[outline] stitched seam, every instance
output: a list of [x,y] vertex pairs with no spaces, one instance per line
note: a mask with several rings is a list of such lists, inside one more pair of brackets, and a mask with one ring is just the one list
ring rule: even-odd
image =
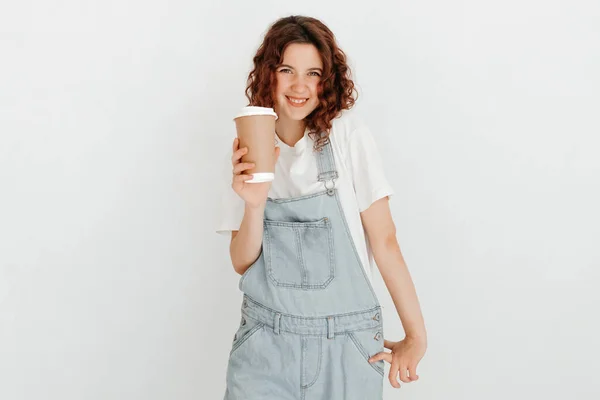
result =
[[335,269],[336,261],[334,247],[334,237],[333,233],[332,224],[328,222],[328,228],[330,252],[330,279],[326,282],[327,286],[335,276]]
[[264,231],[264,246],[266,251],[265,252],[265,261],[267,265],[267,270],[270,271],[271,267],[271,258],[270,254],[271,248],[271,241],[269,232],[268,228],[265,224],[263,227]]
[[306,199],[325,195],[327,194],[327,190],[319,192],[318,192],[311,194],[297,197],[285,198],[277,199],[267,198],[268,203],[269,202],[278,203],[284,203],[293,202]]
[[383,376],[384,372],[383,370],[368,361],[369,357],[368,352],[367,354],[365,350],[359,342],[357,338],[350,332],[346,333],[350,338],[354,344],[355,346],[365,359],[368,365],[381,375]]
[[337,192],[335,194],[335,198],[337,202],[338,206],[338,211],[342,216],[341,221],[342,219],[344,225],[347,237],[350,242],[352,248],[357,262],[360,269],[369,288],[375,304],[379,305],[379,302],[372,285],[367,275],[357,250],[353,239],[350,232],[346,218],[344,217],[340,201]]
[[304,390],[312,386],[317,380],[319,376],[321,367],[322,359],[322,339],[323,338],[319,337],[318,344],[318,360],[316,373],[314,378],[312,382],[307,385],[303,386]]
[[312,228],[325,228],[327,224],[327,217],[324,217],[316,221],[307,221],[303,222],[295,221],[278,221],[265,219],[264,222],[266,225],[286,227]]
[[230,352],[230,356],[244,343],[260,329],[263,328],[264,324],[263,323],[259,323],[259,325],[258,325],[253,328],[242,338],[233,346],[231,351]]
[[[326,216],[320,220],[315,222],[289,222],[264,220],[265,240],[265,260],[267,267],[268,276],[276,286],[303,289],[323,289],[327,287],[335,277],[335,270],[334,266],[335,262],[335,252],[333,246],[333,240],[332,225]],[[269,233],[269,226],[279,226],[293,228],[296,238],[296,253],[300,268],[302,283],[298,284],[297,283],[283,282],[277,279],[273,267],[271,257],[271,242]],[[328,237],[329,250],[330,254],[329,261],[329,267],[330,275],[323,283],[313,284],[308,284],[308,272],[304,263],[303,252],[299,230],[300,227],[310,229],[323,229],[323,231]]]
[[[292,317],[299,319],[322,319],[327,317],[310,317],[298,316],[291,314],[284,313],[275,310],[267,306],[263,305],[259,303],[251,297],[246,294],[244,296],[251,302],[257,306],[270,311],[279,313],[283,316],[287,316]],[[381,309],[381,306],[376,306],[369,309],[364,310],[338,314],[333,315],[334,317],[349,316],[366,313],[370,313]]]
[[300,268],[301,278],[302,283],[301,286],[303,287],[307,285],[308,275],[305,265],[303,257],[302,245],[301,240],[299,229],[294,228],[294,232],[296,245],[296,254]]
[[307,367],[306,364],[306,359],[305,355],[306,349],[306,340],[303,336],[301,339],[301,367],[300,386],[302,390],[304,387],[303,383],[305,380],[305,375],[306,375],[305,371]]

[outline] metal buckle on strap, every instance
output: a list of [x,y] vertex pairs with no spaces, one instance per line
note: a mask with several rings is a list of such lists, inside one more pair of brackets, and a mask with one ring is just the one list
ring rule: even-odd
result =
[[324,185],[327,191],[327,194],[331,196],[334,194],[335,184],[335,179],[333,179],[330,181],[334,184],[333,185],[331,188],[327,187],[327,181],[324,181]]

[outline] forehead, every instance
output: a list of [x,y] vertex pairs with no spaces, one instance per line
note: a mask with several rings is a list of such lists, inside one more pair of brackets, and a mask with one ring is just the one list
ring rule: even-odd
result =
[[283,54],[283,64],[287,64],[299,69],[322,68],[323,66],[320,54],[314,45],[305,43],[293,43],[288,45]]

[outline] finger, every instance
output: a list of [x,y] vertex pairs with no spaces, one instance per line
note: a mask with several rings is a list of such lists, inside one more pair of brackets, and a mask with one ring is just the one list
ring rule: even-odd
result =
[[407,371],[408,373],[406,364],[400,364],[399,372],[399,376],[401,381],[407,383],[411,382],[411,381],[408,376]]
[[239,149],[234,152],[231,159],[233,164],[235,165],[240,160],[243,155],[247,153],[247,147],[246,147]]
[[238,150],[239,144],[239,138],[235,137],[237,138],[234,138],[232,146],[232,153],[233,153]]
[[253,175],[251,174],[241,174],[237,175],[234,175],[232,184],[238,182],[244,182],[253,178]]
[[399,364],[395,362],[392,362],[389,373],[389,380],[391,384],[394,388],[400,388],[401,386],[397,379],[398,374]]
[[384,360],[391,364],[392,360],[392,356],[391,353],[385,352],[380,352],[369,358],[369,362],[372,363],[377,361]]
[[393,346],[396,342],[391,341],[386,339],[384,339],[384,347],[391,350]]
[[238,161],[243,155],[247,153],[248,149],[247,147],[243,147],[238,149],[233,153],[232,160],[234,163]]
[[255,163],[239,163],[235,165],[233,169],[233,174],[235,175],[239,174],[243,171],[253,168],[255,165]]
[[416,366],[415,364],[411,364],[408,366],[409,376],[409,377],[411,381],[415,381],[419,378],[416,372]]

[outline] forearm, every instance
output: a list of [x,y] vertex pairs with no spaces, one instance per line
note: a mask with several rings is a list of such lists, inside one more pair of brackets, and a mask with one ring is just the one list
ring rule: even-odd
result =
[[238,233],[231,242],[230,249],[230,255],[234,269],[237,273],[241,275],[256,261],[260,254],[262,245],[263,231],[264,206],[257,208],[253,208],[246,205],[244,215]]
[[381,248],[374,252],[375,256],[375,260],[381,273],[382,277],[394,303],[406,335],[412,337],[419,338],[426,341],[426,330],[418,299],[414,285],[406,264],[401,253],[398,243],[394,240],[389,242]]

